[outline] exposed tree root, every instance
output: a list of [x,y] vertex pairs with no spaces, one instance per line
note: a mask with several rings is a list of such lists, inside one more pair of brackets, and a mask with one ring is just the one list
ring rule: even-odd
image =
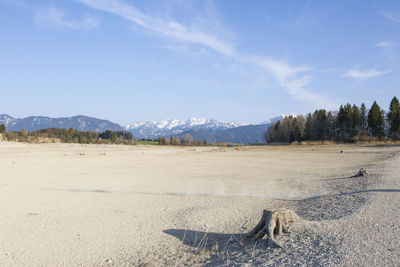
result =
[[274,238],[274,234],[277,235],[282,234],[282,232],[288,233],[288,223],[293,222],[300,220],[300,218],[294,211],[290,210],[274,210],[270,211],[268,210],[264,210],[260,221],[252,231],[247,234],[247,238],[253,238],[255,241],[263,238],[267,238],[268,246],[283,248]]

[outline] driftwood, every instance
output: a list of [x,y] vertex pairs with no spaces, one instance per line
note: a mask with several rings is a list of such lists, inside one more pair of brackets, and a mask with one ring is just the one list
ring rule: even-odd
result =
[[358,173],[352,176],[353,177],[363,177],[368,175],[367,171],[365,169],[361,168]]
[[276,242],[273,235],[279,235],[283,232],[288,233],[288,223],[293,222],[300,220],[300,218],[294,211],[288,210],[274,210],[270,211],[268,210],[264,210],[260,221],[253,230],[249,233],[247,235],[248,238],[253,238],[254,240],[258,240],[262,238],[267,238],[268,245],[272,247],[276,246],[277,247],[282,248],[282,245]]

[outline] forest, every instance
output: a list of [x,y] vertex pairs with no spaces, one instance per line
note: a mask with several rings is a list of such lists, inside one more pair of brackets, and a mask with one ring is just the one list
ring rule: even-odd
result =
[[268,128],[265,137],[266,143],[275,143],[273,142],[287,143],[307,141],[323,141],[346,142],[355,142],[385,140],[400,140],[400,106],[398,98],[394,96],[390,103],[388,112],[386,113],[375,100],[368,111],[363,102],[360,107],[351,104],[341,105],[338,111],[330,111],[328,112],[324,109],[320,109],[306,115],[288,116],[271,124]]

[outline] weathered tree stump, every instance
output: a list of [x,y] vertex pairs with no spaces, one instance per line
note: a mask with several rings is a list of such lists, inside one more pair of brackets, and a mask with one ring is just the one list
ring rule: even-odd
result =
[[366,170],[362,168],[361,168],[358,173],[352,176],[353,177],[360,177],[367,176],[368,174]]
[[288,233],[288,223],[297,221],[301,219],[294,211],[290,210],[264,210],[260,221],[255,227],[252,231],[247,234],[247,238],[253,238],[254,240],[258,240],[262,238],[267,238],[268,245],[272,247],[276,246],[277,247],[282,248],[282,246],[274,240],[274,235],[279,235],[283,232]]

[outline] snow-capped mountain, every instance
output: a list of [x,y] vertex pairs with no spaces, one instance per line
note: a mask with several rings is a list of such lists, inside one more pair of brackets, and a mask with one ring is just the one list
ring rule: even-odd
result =
[[52,128],[74,128],[81,131],[87,131],[104,132],[105,130],[120,131],[126,130],[132,132],[135,139],[155,139],[161,136],[179,136],[180,138],[185,134],[191,134],[195,139],[202,140],[206,140],[209,142],[226,142],[249,143],[256,143],[263,142],[263,135],[269,124],[264,123],[253,125],[249,125],[236,122],[221,122],[214,119],[202,118],[191,118],[187,120],[168,119],[159,122],[149,121],[140,122],[123,127],[118,124],[105,120],[84,116],[79,116],[60,118],[54,118],[39,116],[32,116],[25,118],[14,118],[6,114],[0,114],[0,124],[5,124],[7,131],[19,131],[26,128],[29,132],[41,129]]
[[220,122],[214,119],[204,118],[191,118],[187,120],[167,119],[159,122],[149,121],[144,121],[129,125],[126,126],[126,130],[132,132],[133,136],[138,139],[147,138],[156,138],[160,136],[170,136],[177,135],[183,132],[191,130],[199,129],[222,130],[234,128],[246,125],[236,122]]
[[0,124],[6,125],[5,126],[7,129],[14,126],[16,123],[16,119],[6,114],[0,114]]

